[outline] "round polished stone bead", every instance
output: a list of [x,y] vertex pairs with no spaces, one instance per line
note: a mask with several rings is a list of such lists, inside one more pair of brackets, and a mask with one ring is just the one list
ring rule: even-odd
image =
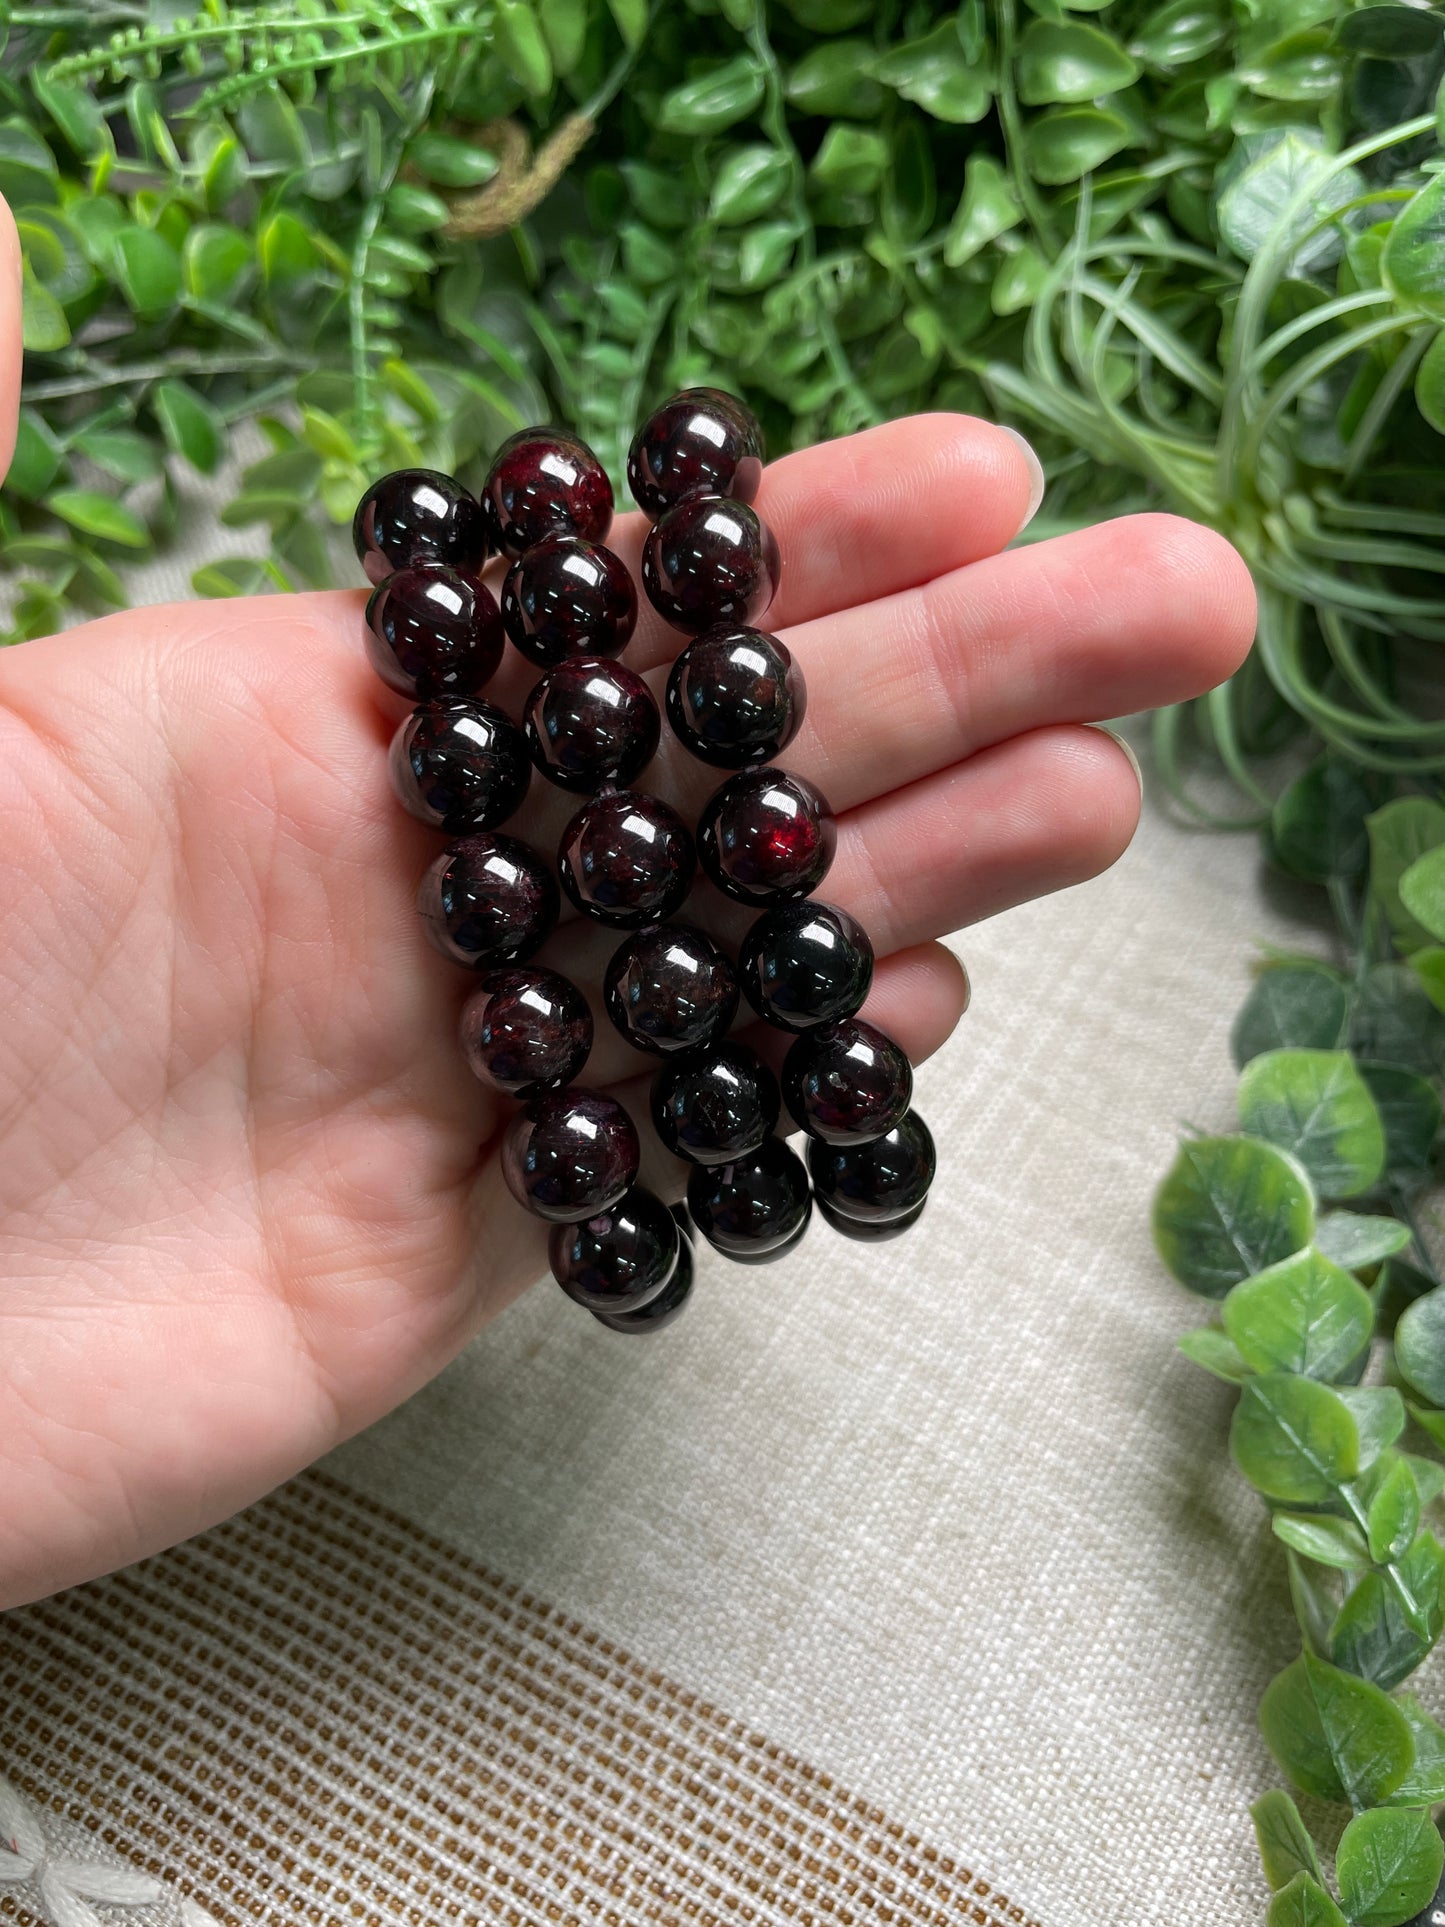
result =
[[549,1259],[553,1275],[567,1295],[590,1311],[619,1313],[637,1309],[666,1286],[676,1266],[681,1240],[679,1228],[670,1208],[644,1187],[634,1186],[614,1207],[580,1222],[556,1225],[549,1237]]
[[651,1114],[660,1141],[673,1154],[700,1165],[721,1165],[755,1153],[777,1124],[782,1100],[775,1076],[753,1051],[734,1041],[722,1041],[707,1051],[663,1066],[654,1078],[651,1094]]
[[699,387],[683,391],[661,405],[642,426],[632,442],[628,460],[628,482],[634,501],[654,521],[688,495],[704,492],[752,503],[762,477],[763,440],[757,421],[742,402],[716,388]]
[[698,860],[709,879],[730,898],[758,907],[806,897],[821,884],[831,865],[836,847],[836,820],[822,793],[800,776],[771,767],[743,770],[723,784],[705,804],[697,825]]
[[551,535],[574,536],[591,543],[604,540],[613,518],[613,493],[607,474],[593,452],[580,440],[557,429],[528,428],[506,440],[496,454],[480,496],[489,539],[495,551],[516,558]]
[[789,1048],[782,1070],[782,1088],[794,1120],[811,1136],[836,1145],[862,1144],[888,1133],[904,1119],[911,1103],[913,1080],[908,1056],[892,1038],[859,1018],[851,1017],[804,1031]]
[[694,1259],[690,1243],[685,1238],[680,1245],[674,1272],[664,1287],[637,1310],[616,1313],[595,1310],[593,1314],[601,1324],[621,1334],[646,1336],[665,1328],[679,1316],[690,1299],[695,1277]]
[[702,930],[684,924],[664,924],[637,931],[621,944],[609,962],[604,977],[604,1004],[615,1027],[629,1044],[652,1055],[672,1056],[705,1048],[725,1035],[738,1006],[738,989],[734,970],[726,955]]
[[739,970],[743,993],[759,1015],[783,1030],[799,1031],[855,1013],[865,1001],[872,981],[873,949],[864,929],[848,912],[827,903],[805,901],[780,904],[760,917],[747,932],[740,949]]
[[925,1201],[936,1170],[936,1152],[930,1131],[918,1113],[910,1110],[901,1122],[885,1135],[863,1145],[839,1145],[810,1140],[807,1160],[817,1194],[839,1216],[868,1223],[890,1223],[904,1217]]
[[824,1222],[841,1235],[854,1241],[874,1243],[887,1241],[903,1234],[919,1221],[927,1205],[926,1198],[900,1217],[885,1221],[868,1221],[848,1218],[839,1213],[819,1194],[815,1194],[815,1201],[818,1212]]
[[389,750],[389,771],[394,791],[407,811],[424,823],[457,834],[495,827],[513,814],[524,800],[532,772],[523,734],[500,709],[476,699],[449,698],[420,706],[397,727]]
[[400,569],[372,592],[366,611],[366,649],[372,669],[387,686],[406,697],[426,699],[473,693],[491,678],[500,663],[505,641],[499,613],[489,589],[475,576],[447,566],[430,564]]
[[808,1175],[803,1163],[782,1138],[770,1135],[754,1153],[723,1166],[696,1166],[690,1174],[687,1191],[688,1210],[700,1234],[719,1251],[745,1259],[778,1249],[794,1239],[807,1222],[812,1207]]
[[654,606],[667,622],[694,635],[727,621],[751,626],[765,611],[775,596],[782,571],[777,540],[750,506],[723,497],[700,495],[686,498],[662,518],[645,538],[642,561],[642,582]]
[[656,797],[631,790],[596,797],[579,810],[564,830],[558,852],[558,869],[563,889],[578,910],[613,928],[636,928],[668,918],[684,901],[694,874],[695,856],[690,831],[676,811]]
[[696,757],[717,767],[738,769],[771,761],[793,740],[806,712],[806,691],[802,673],[786,646],[778,638],[744,626],[724,624],[709,629],[689,643],[675,660],[665,694],[669,721],[676,735]]
[[503,1175],[516,1200],[535,1214],[552,1222],[565,1223],[589,1219],[616,1206],[636,1180],[640,1155],[638,1133],[623,1106],[603,1093],[571,1087],[532,1098],[514,1117],[504,1133],[502,1152]]
[[540,946],[555,925],[561,907],[555,880],[543,857],[522,841],[496,832],[484,832],[460,840],[439,855],[422,880],[417,900],[428,936],[436,949],[452,960],[476,969],[524,960]]
[[479,1080],[508,1095],[526,1099],[571,1083],[580,1072],[593,1044],[594,1024],[586,997],[569,979],[535,964],[489,971],[463,1007],[458,1031],[464,1058]]
[[657,703],[646,683],[628,667],[605,658],[572,657],[550,670],[533,689],[524,712],[524,727],[532,760],[545,778],[565,789],[591,794],[606,785],[627,786],[637,778],[656,753],[662,728]]
[[369,580],[377,585],[396,571],[424,564],[441,563],[472,573],[480,570],[489,550],[482,509],[473,495],[449,475],[426,469],[411,469],[392,472],[372,484],[361,498],[352,521],[353,546]]
[[804,1219],[789,1237],[779,1244],[760,1249],[728,1249],[727,1256],[730,1262],[756,1266],[772,1264],[788,1258],[803,1241],[808,1231],[812,1216],[812,1200],[810,1196]]
[[567,536],[550,536],[525,551],[512,565],[505,578],[500,605],[504,628],[518,650],[538,667],[548,668],[572,656],[612,657],[621,654],[634,632],[638,601],[630,572],[619,557],[602,545]]

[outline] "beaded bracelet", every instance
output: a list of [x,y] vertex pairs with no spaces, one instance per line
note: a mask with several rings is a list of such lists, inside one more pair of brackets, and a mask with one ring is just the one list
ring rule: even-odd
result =
[[[633,787],[659,748],[662,715],[646,682],[619,661],[637,623],[637,593],[625,564],[603,544],[613,517],[613,489],[595,454],[571,434],[527,428],[498,450],[479,500],[452,478],[430,470],[399,470],[370,486],[356,509],[352,537],[373,591],[365,614],[368,659],[383,682],[418,705],[396,730],[388,758],[393,788],[407,811],[453,838],[424,875],[417,900],[428,936],[445,956],[483,974],[460,1017],[460,1048],[478,1078],[519,1105],[502,1138],[502,1172],[519,1204],[551,1223],[550,1268],[565,1292],[615,1331],[658,1331],[679,1313],[693,1288],[693,1233],[736,1262],[770,1262],[797,1247],[814,1210],[849,1238],[889,1238],[918,1220],[935,1170],[934,1142],[912,1104],[912,1068],[899,1045],[857,1015],[872,985],[873,947],[853,916],[813,897],[834,858],[836,819],[815,786],[774,764],[804,720],[805,682],[784,643],[754,626],[774,598],[782,568],[776,540],[751,505],[762,479],[762,433],[741,401],[702,387],[666,401],[636,434],[627,464],[630,492],[652,524],[642,552],[641,583],[658,614],[691,637],[670,668],[664,708],[673,734],[702,763],[732,772],[703,806],[694,832],[665,800]],[[641,1151],[636,1123],[611,1095],[576,1085],[595,1036],[589,1000],[567,977],[529,961],[558,923],[562,892],[582,915],[625,934],[604,971],[603,1009],[623,1039],[661,1062],[651,1087],[651,1120],[662,1145],[691,1166],[684,1205],[671,1209],[636,1181]],[[533,772],[584,799],[562,833],[554,869],[533,846],[499,829],[521,808]],[[759,911],[734,958],[701,927],[676,921],[700,869],[725,897]],[[518,722],[477,695],[499,667],[507,639],[541,673]],[[729,1034],[742,995],[758,1018],[792,1037],[777,1078],[755,1051]],[[806,1166],[780,1133],[783,1103],[808,1142]],[[491,555],[508,561],[499,606],[480,574]]]

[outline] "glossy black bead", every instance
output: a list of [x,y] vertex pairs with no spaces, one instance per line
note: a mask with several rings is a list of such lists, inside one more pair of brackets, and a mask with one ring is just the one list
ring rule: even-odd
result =
[[753,1266],[773,1264],[789,1257],[805,1239],[811,1222],[813,1205],[811,1195],[802,1221],[791,1235],[779,1244],[759,1249],[729,1249],[726,1254],[730,1262]]
[[524,735],[500,709],[476,699],[450,698],[420,706],[397,727],[389,751],[389,772],[395,793],[408,812],[423,822],[455,835],[500,825],[522,805],[531,779],[531,764]]
[[699,1165],[723,1165],[756,1152],[778,1123],[782,1100],[776,1079],[759,1057],[744,1045],[725,1040],[702,1054],[663,1066],[654,1079],[650,1098],[651,1115],[661,1143],[676,1155]]
[[839,1213],[819,1194],[815,1194],[815,1202],[819,1215],[829,1227],[853,1241],[872,1243],[884,1242],[904,1234],[920,1220],[927,1206],[926,1198],[898,1218],[885,1221],[867,1221],[845,1217]]
[[633,1047],[655,1055],[671,1056],[703,1049],[725,1036],[738,1006],[738,988],[733,967],[724,952],[702,931],[690,925],[664,924],[637,931],[620,945],[609,962],[604,977],[604,1005],[616,1029]]
[[486,1084],[508,1095],[526,1099],[571,1083],[583,1068],[593,1043],[594,1023],[586,997],[570,980],[537,964],[489,971],[460,1013],[459,1036],[463,1054],[473,1072]]
[[666,1328],[681,1314],[690,1299],[695,1279],[695,1265],[690,1243],[684,1239],[680,1246],[673,1274],[663,1289],[637,1310],[618,1313],[595,1311],[592,1316],[613,1331],[628,1335],[646,1336]]
[[441,853],[424,876],[418,894],[418,905],[430,940],[442,954],[471,968],[485,968],[526,959],[540,946],[555,925],[561,907],[555,879],[541,855],[520,840],[495,832],[484,832],[460,840]]
[[590,1311],[621,1314],[639,1308],[667,1285],[676,1267],[682,1237],[671,1209],[651,1192],[635,1185],[615,1206],[583,1221],[555,1226],[549,1237],[549,1259],[553,1275],[567,1295]]
[[718,389],[699,387],[683,391],[661,405],[640,428],[631,445],[627,468],[629,489],[638,506],[654,520],[689,495],[703,491],[752,503],[762,477],[763,440],[757,421],[742,402]]
[[656,753],[662,728],[657,703],[646,683],[628,667],[605,658],[573,657],[553,668],[533,689],[525,707],[524,724],[531,759],[544,777],[565,789],[591,794],[605,785],[626,786],[634,782]]
[[832,904],[805,901],[781,904],[760,917],[747,932],[740,949],[739,972],[743,993],[759,1015],[783,1030],[799,1031],[855,1013],[866,999],[873,973],[873,949],[864,929],[851,915]]
[[640,1155],[638,1134],[624,1107],[603,1093],[570,1087],[531,1099],[508,1125],[502,1144],[502,1167],[505,1180],[517,1201],[536,1215],[559,1224],[584,1220],[615,1207],[636,1180]]
[[629,790],[594,798],[577,812],[563,832],[558,854],[558,869],[563,889],[579,911],[615,928],[636,928],[668,918],[684,901],[694,875],[695,857],[691,834],[680,816],[659,798]]
[[731,623],[710,628],[690,642],[673,663],[666,689],[668,720],[679,739],[698,758],[717,767],[738,769],[771,761],[794,739],[806,711],[806,690],[802,672],[782,641],[764,632]]
[[781,560],[776,539],[750,506],[718,496],[699,495],[686,498],[662,518],[648,534],[643,548],[642,580],[651,602],[669,624],[695,635],[726,621],[752,626],[772,602],[780,580]]
[[497,452],[480,496],[489,539],[495,551],[515,558],[552,535],[574,536],[591,543],[604,540],[613,518],[613,492],[606,472],[591,450],[577,438],[559,430],[539,427],[526,429],[508,439]]
[[808,1163],[817,1194],[837,1215],[867,1223],[891,1223],[904,1217],[925,1201],[936,1170],[936,1153],[930,1131],[918,1113],[910,1110],[900,1124],[883,1136],[863,1145],[834,1145],[811,1139],[808,1148]]
[[912,1068],[902,1048],[882,1031],[854,1016],[804,1031],[790,1047],[782,1069],[782,1090],[794,1119],[810,1136],[834,1144],[861,1144],[888,1133],[904,1119],[912,1100]]
[[836,820],[826,800],[814,786],[791,772],[765,767],[741,771],[723,784],[705,804],[697,825],[698,859],[704,871],[718,888],[735,900],[759,907],[807,897],[823,882],[836,850]]
[[500,616],[489,589],[477,577],[446,566],[431,564],[401,569],[374,590],[367,605],[365,636],[368,659],[377,676],[391,689],[409,698],[431,699],[474,693],[493,676],[501,660],[505,641]]
[[489,551],[482,509],[472,494],[451,477],[425,468],[391,472],[371,485],[359,501],[352,523],[353,545],[369,580],[376,585],[396,571],[422,564],[441,563],[472,573],[481,569]]
[[811,1209],[811,1194],[806,1167],[783,1139],[770,1135],[756,1151],[725,1166],[696,1166],[690,1174],[687,1191],[688,1210],[699,1232],[711,1245],[730,1256],[752,1257],[785,1246],[806,1225]]
[[545,669],[573,656],[611,657],[622,654],[633,632],[637,614],[636,591],[626,565],[609,548],[573,537],[552,535],[529,549],[513,563],[505,578],[500,605],[505,630],[521,654]]

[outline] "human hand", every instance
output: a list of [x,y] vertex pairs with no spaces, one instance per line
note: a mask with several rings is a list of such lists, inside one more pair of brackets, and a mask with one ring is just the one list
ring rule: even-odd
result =
[[[506,1194],[495,1148],[509,1109],[474,1081],[456,1049],[456,1015],[471,983],[426,945],[413,907],[416,882],[439,843],[394,803],[384,763],[399,705],[366,667],[360,590],[129,611],[0,655],[0,785],[8,882],[0,927],[0,1391],[0,1607],[38,1596],[171,1543],[236,1510],[408,1396],[545,1268],[545,1230]],[[787,457],[768,470],[758,502],[785,555],[784,587],[765,623],[785,636],[809,683],[808,719],[785,760],[821,787],[839,814],[838,855],[825,892],[864,921],[880,958],[867,1012],[920,1060],[947,1039],[966,1003],[966,980],[937,937],[1021,900],[1092,876],[1123,852],[1138,818],[1137,778],[1124,750],[1086,723],[1194,695],[1234,670],[1253,636],[1254,598],[1246,568],[1224,540],[1181,519],[1143,514],[1004,554],[1027,514],[1032,474],[1017,441],[981,421],[929,415]],[[20,333],[13,227],[0,242],[0,460],[12,434]],[[598,997],[601,968],[618,935],[570,920],[540,953]],[[586,1081],[608,1083],[645,1118],[646,1067],[601,1018]],[[549,851],[577,801],[537,780],[511,830]],[[687,810],[720,779],[667,746],[642,781]],[[646,611],[626,658],[659,688],[681,639]],[[734,938],[744,916],[701,885],[686,914]],[[535,674],[512,653],[486,697],[516,711]],[[678,1195],[681,1171],[653,1143],[643,1180]],[[642,524],[627,516],[610,539],[636,570]]]

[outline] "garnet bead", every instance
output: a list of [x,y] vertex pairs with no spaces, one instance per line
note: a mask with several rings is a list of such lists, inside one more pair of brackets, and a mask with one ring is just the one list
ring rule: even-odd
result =
[[747,1046],[724,1040],[705,1053],[667,1064],[654,1077],[651,1095],[651,1115],[661,1143],[675,1155],[701,1165],[722,1165],[754,1153],[777,1124],[781,1106],[779,1086],[768,1068]]
[[821,1194],[815,1193],[815,1201],[820,1217],[835,1231],[851,1240],[863,1242],[884,1242],[903,1234],[919,1221],[927,1205],[926,1198],[900,1217],[884,1221],[867,1221],[845,1217],[834,1209]]
[[520,653],[545,669],[573,655],[618,656],[625,648],[635,627],[637,608],[636,592],[627,566],[612,551],[597,544],[566,536],[550,536],[527,550],[510,566],[501,595],[501,616],[508,635]]
[[808,1164],[819,1199],[829,1205],[835,1215],[867,1223],[892,1223],[910,1214],[925,1201],[936,1169],[936,1153],[930,1131],[918,1113],[910,1110],[899,1124],[883,1136],[863,1145],[835,1145],[813,1140],[808,1145]]
[[505,640],[497,607],[487,587],[475,576],[450,567],[431,564],[400,569],[372,592],[366,611],[366,649],[373,670],[388,687],[405,696],[422,699],[469,694],[488,682],[500,663]]
[[545,778],[564,788],[591,794],[608,784],[627,786],[636,779],[656,754],[662,728],[657,704],[648,686],[631,669],[605,658],[572,657],[555,667],[535,686],[527,702],[523,723],[532,760]]
[[680,1244],[674,1271],[666,1286],[637,1310],[617,1313],[598,1311],[593,1313],[599,1322],[614,1331],[629,1335],[647,1335],[663,1329],[680,1315],[690,1298],[695,1277],[694,1260],[690,1244],[685,1238]]
[[596,797],[580,809],[565,828],[557,856],[562,889],[579,910],[601,922],[619,928],[636,928],[666,919],[681,905],[690,887],[696,861],[691,836],[681,817],[658,797],[629,790]]
[[863,1144],[892,1130],[905,1117],[912,1099],[912,1068],[906,1055],[896,1041],[863,1020],[852,1017],[812,1028],[798,1037],[789,1050],[782,1069],[782,1089],[794,1119],[810,1136],[835,1144]]
[[690,496],[666,514],[647,535],[642,555],[642,580],[655,609],[673,626],[695,634],[725,621],[751,625],[770,605],[778,586],[782,566],[775,537],[748,505],[718,496]]
[[353,516],[352,533],[354,546],[369,581],[377,585],[397,570],[430,563],[441,563],[470,572],[479,571],[489,551],[482,509],[472,494],[451,477],[425,468],[391,472],[367,488]]
[[781,904],[758,919],[745,936],[740,953],[740,980],[745,997],[760,1016],[782,1029],[799,1031],[855,1013],[865,1000],[872,981],[873,948],[859,922],[837,906],[807,901]]
[[484,1082],[505,1094],[526,1099],[568,1084],[579,1074],[590,1052],[594,1033],[593,1019],[585,996],[570,980],[552,971],[534,965],[490,971],[462,1009],[459,1032],[462,1051],[473,1072]]
[[428,870],[419,888],[418,903],[430,941],[444,956],[476,969],[525,959],[540,946],[555,925],[560,906],[556,882],[543,858],[527,844],[497,832],[484,832],[463,839],[442,852]]
[[719,768],[741,768],[770,761],[793,740],[806,712],[806,691],[803,676],[785,645],[774,636],[743,626],[724,624],[709,629],[689,643],[675,661],[667,682],[666,701],[669,720],[679,739],[696,757]]
[[745,1259],[778,1250],[800,1234],[811,1213],[811,1195],[808,1176],[802,1162],[781,1137],[769,1136],[754,1153],[724,1166],[693,1168],[686,1193],[689,1212],[701,1235],[727,1256]]
[[603,541],[612,521],[613,495],[609,479],[593,452],[577,438],[551,428],[529,428],[511,437],[498,449],[480,497],[490,540],[495,550],[515,558],[552,535],[575,536],[589,542]]
[[605,1007],[615,1027],[629,1044],[648,1053],[669,1056],[705,1048],[725,1035],[736,1011],[739,991],[730,960],[704,932],[689,925],[667,924],[636,932],[621,944],[608,964],[604,982]]
[[682,1236],[670,1208],[651,1192],[635,1185],[613,1208],[580,1222],[556,1225],[549,1238],[549,1259],[554,1278],[570,1298],[594,1312],[621,1313],[639,1308],[667,1285],[676,1268]]
[[532,773],[524,736],[501,710],[475,699],[451,698],[420,706],[398,726],[390,746],[389,770],[394,791],[408,812],[426,824],[456,834],[494,827],[512,815],[524,800]]
[[715,388],[689,388],[659,406],[632,440],[627,469],[629,488],[639,507],[654,520],[687,496],[703,491],[752,503],[761,481],[763,446],[759,424],[742,403]]
[[502,1173],[514,1196],[525,1208],[553,1222],[573,1222],[591,1218],[614,1207],[635,1181],[641,1152],[636,1130],[624,1107],[603,1093],[570,1087],[531,1099],[508,1125],[502,1144]]
[[698,860],[713,883],[732,899],[760,907],[809,895],[825,879],[836,849],[836,821],[826,801],[813,785],[791,773],[767,767],[742,771],[722,785],[703,808],[697,827]]

